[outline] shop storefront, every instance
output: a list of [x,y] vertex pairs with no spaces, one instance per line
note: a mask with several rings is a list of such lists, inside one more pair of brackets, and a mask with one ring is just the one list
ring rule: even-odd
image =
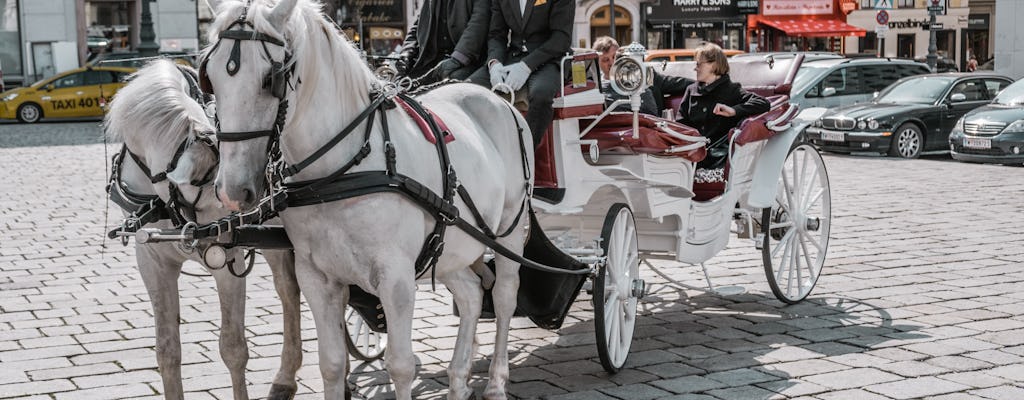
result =
[[[924,8],[897,8],[885,10],[888,17],[885,25],[879,30],[878,15],[880,10],[871,8],[864,8],[851,12],[848,18],[850,24],[872,32],[873,40],[847,41],[848,52],[876,53],[883,57],[889,57],[924,60],[927,55],[931,31],[935,32],[938,58],[952,60],[960,70],[964,68],[966,50],[960,43],[968,43],[963,38],[968,27],[968,9],[964,7],[948,7],[945,12],[936,16],[936,26],[931,26],[929,12]],[[988,32],[987,27],[970,35],[987,41],[978,43],[978,51],[987,53],[989,46],[987,40]]]
[[378,56],[386,56],[399,49],[404,39],[406,24],[406,9],[404,0],[341,0],[336,3],[335,19],[347,36],[369,55]]
[[961,65],[961,69],[965,71],[967,61],[974,57],[979,65],[981,65],[988,61],[992,56],[990,52],[990,14],[969,14],[966,28],[962,30],[962,37],[961,42],[965,44],[960,54]]
[[0,0],[0,34],[0,72],[3,72],[4,78],[14,82],[20,82],[23,75],[22,52],[20,44],[22,43],[18,7],[18,0]]
[[762,51],[825,51],[841,53],[847,53],[843,37],[864,37],[867,30],[847,23],[845,11],[833,0],[761,0],[761,14],[748,17],[748,23],[751,39],[751,48],[755,47]]
[[647,24],[647,46],[652,49],[667,48],[694,48],[705,42],[715,43],[726,49],[746,50],[747,15],[758,12],[758,0],[661,0],[660,3],[648,7]]

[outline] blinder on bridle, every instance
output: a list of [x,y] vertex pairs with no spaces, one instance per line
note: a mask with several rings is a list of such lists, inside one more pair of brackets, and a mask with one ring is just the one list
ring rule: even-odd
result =
[[[262,83],[262,89],[268,89],[273,96],[279,99],[284,99],[289,79],[294,69],[294,65],[288,66],[291,56],[287,51],[283,61],[277,61],[273,59],[266,45],[268,42],[285,48],[285,43],[278,39],[260,32],[244,29],[245,26],[253,27],[251,23],[240,19],[234,23],[226,30],[219,34],[220,39],[202,60],[199,69],[199,76],[200,86],[203,91],[210,94],[215,94],[207,73],[207,67],[209,55],[218,48],[222,39],[231,39],[235,41],[225,68],[229,75],[234,76],[240,68],[240,45],[242,41],[251,40],[260,42],[267,57],[271,62],[271,68],[264,77]],[[230,29],[238,25],[240,29]]]
[[[200,88],[206,93],[215,94],[207,73],[208,64],[210,55],[218,48],[224,39],[234,40],[225,69],[230,76],[234,76],[240,70],[241,60],[241,53],[240,46],[243,41],[259,41],[267,58],[271,63],[270,69],[262,79],[262,88],[269,91],[279,102],[276,119],[272,128],[268,130],[237,132],[224,132],[219,129],[219,117],[217,123],[218,128],[217,135],[218,140],[222,142],[241,141],[263,137],[268,137],[267,150],[272,159],[279,157],[277,147],[278,137],[283,126],[287,109],[286,97],[290,79],[295,67],[291,60],[292,56],[284,42],[279,39],[257,31],[251,22],[246,20],[248,5],[238,19],[219,34],[219,39],[212,49],[205,54],[198,71]],[[285,48],[285,58],[281,61],[276,61],[270,53],[267,47],[267,43]]]

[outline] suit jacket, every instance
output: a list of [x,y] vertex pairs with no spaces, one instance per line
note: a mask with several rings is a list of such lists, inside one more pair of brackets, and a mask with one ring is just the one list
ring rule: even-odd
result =
[[488,60],[493,59],[506,64],[522,60],[532,71],[544,64],[560,60],[570,49],[575,10],[575,0],[527,0],[525,12],[521,13],[519,9],[519,0],[491,0],[491,19],[488,37]]
[[[438,42],[440,40],[439,29],[446,29],[449,36],[454,43],[454,51],[451,55],[467,67],[477,68],[482,64],[486,51],[488,27],[490,22],[490,7],[489,0],[426,0],[422,5],[419,15],[407,34],[402,51],[413,50],[414,58],[409,70],[411,76],[420,76],[450,55],[440,53]],[[441,13],[445,13],[446,26],[442,27],[435,26]]]

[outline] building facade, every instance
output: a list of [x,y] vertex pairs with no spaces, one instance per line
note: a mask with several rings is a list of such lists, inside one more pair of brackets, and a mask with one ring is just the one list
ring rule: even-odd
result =
[[[935,31],[938,58],[953,60],[959,70],[964,70],[972,46],[965,46],[968,32],[988,31],[987,27],[976,29],[980,26],[988,25],[987,20],[969,24],[970,11],[967,0],[887,0],[892,8],[878,8],[878,0],[860,0],[858,9],[849,13],[848,22],[852,25],[865,29],[868,33],[862,38],[847,38],[846,44],[851,53],[877,54],[878,56],[924,60],[928,53],[931,30]],[[943,8],[936,17],[936,27],[930,26],[930,13],[927,8],[934,4]],[[990,54],[988,44],[976,44],[976,52],[986,55]],[[976,40],[976,33],[971,33],[970,38]]]
[[850,9],[850,0],[761,0],[760,13],[748,17],[748,27],[751,39],[747,51],[824,51],[840,53],[848,53],[843,38],[863,37],[867,33],[864,29],[847,23],[847,14]]
[[[139,29],[141,17],[141,0],[0,0],[4,12],[0,27],[0,63],[5,81],[17,84],[27,84],[65,70],[78,67],[100,53],[134,51],[139,43]],[[161,0],[150,3],[157,40],[161,51],[193,52],[199,50],[198,15],[199,7],[208,7],[204,0]]]

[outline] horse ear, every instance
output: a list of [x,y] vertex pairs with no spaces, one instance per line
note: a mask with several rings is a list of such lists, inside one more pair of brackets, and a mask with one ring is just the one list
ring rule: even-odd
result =
[[292,12],[298,0],[281,0],[270,13],[267,20],[279,31],[283,31],[285,21]]
[[222,2],[222,0],[207,0],[208,5],[212,12],[215,14],[217,13],[218,9]]

